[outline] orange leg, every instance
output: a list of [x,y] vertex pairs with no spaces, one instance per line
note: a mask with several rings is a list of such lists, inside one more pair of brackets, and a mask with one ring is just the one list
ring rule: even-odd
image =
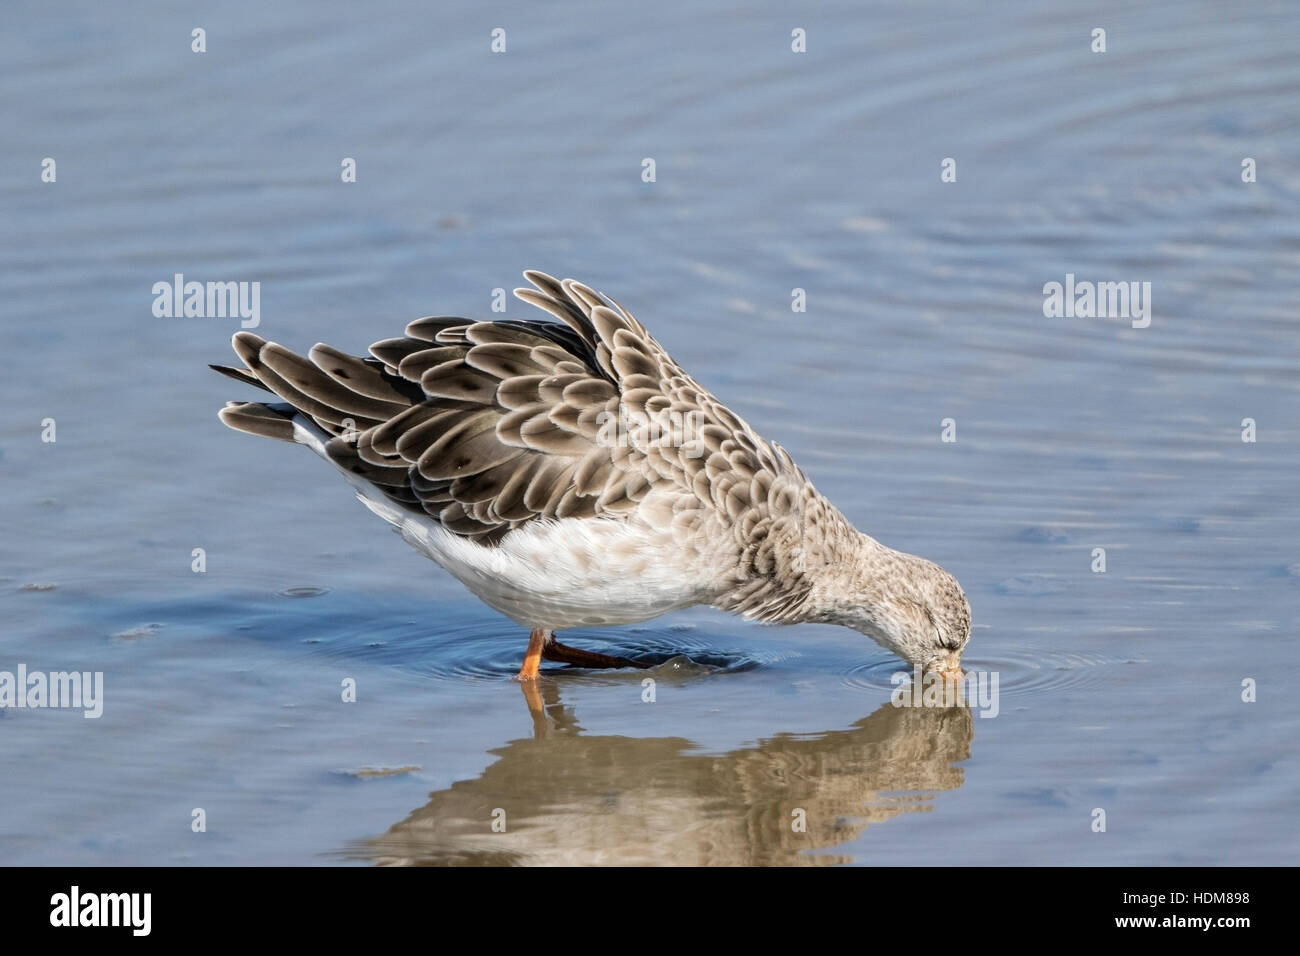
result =
[[544,701],[539,689],[539,684],[544,683],[538,680],[520,680],[519,683],[532,719],[533,725],[534,739],[540,739],[546,736],[549,728]]
[[521,681],[529,681],[534,680],[538,677],[540,664],[546,643],[551,634],[546,629],[532,629],[530,636],[530,642],[521,668],[515,679]]

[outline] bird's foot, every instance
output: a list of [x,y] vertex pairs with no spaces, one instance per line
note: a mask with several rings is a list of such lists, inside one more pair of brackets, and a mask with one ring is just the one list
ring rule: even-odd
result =
[[543,659],[585,668],[644,668],[646,665],[621,657],[612,656],[568,646],[553,640],[544,646],[541,655]]

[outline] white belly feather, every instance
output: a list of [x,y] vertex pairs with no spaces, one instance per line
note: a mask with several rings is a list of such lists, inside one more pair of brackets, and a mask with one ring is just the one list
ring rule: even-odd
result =
[[[407,541],[452,574],[484,602],[524,626],[555,629],[637,623],[676,609],[707,601],[711,592],[703,569],[682,566],[680,553],[668,533],[656,532],[637,521],[579,518],[532,521],[488,547],[447,531],[430,516],[418,514],[396,505],[369,483],[344,469],[339,469],[369,509],[396,527]],[[295,438],[329,462],[322,443],[328,438],[300,415],[295,420]]]

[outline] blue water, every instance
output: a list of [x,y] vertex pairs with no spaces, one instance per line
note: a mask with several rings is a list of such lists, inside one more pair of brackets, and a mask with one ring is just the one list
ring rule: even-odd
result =
[[[1072,11],[950,2],[699,10],[696,5],[270,4],[126,13],[93,3],[11,4],[3,35],[0,417],[0,669],[103,671],[104,716],[52,710],[0,710],[0,858],[8,863],[1295,863],[1300,613],[1300,358],[1300,72],[1294,4],[1160,2]],[[355,352],[430,312],[491,317],[494,290],[518,285],[524,267],[576,277],[620,299],[702,383],[793,456],[854,523],[889,545],[938,560],[964,583],[976,620],[966,666],[1001,675],[1000,713],[895,709],[889,702],[894,660],[860,635],[818,626],[768,630],[699,608],[632,628],[568,634],[572,643],[659,661],[652,672],[547,673],[533,700],[510,680],[527,638],[391,534],[308,452],[223,429],[215,410],[248,393],[205,367],[226,360],[237,318],[155,318],[152,285],[173,278],[261,282],[260,334],[301,350],[320,340]],[[1151,282],[1152,320],[1044,317],[1042,287],[1071,273],[1081,280]],[[1107,53],[1089,51],[1092,28],[1107,29]],[[207,53],[190,52],[192,28],[206,29]],[[790,52],[793,28],[807,30],[807,53]],[[340,182],[343,157],[357,160],[357,182]],[[957,182],[939,181],[943,158],[956,159]],[[506,30],[506,53],[490,52],[492,28]],[[1242,158],[1256,160],[1257,182],[1241,181]]]

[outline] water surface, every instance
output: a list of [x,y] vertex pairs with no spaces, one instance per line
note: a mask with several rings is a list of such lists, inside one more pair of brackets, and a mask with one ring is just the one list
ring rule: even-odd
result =
[[[1300,536],[1297,314],[1300,265],[1300,73],[1294,4],[1104,3],[1084,13],[950,2],[704,11],[689,3],[623,6],[234,4],[200,15],[178,8],[131,16],[90,3],[13,5],[3,36],[2,250],[0,669],[104,671],[104,716],[53,710],[0,710],[0,858],[9,863],[481,863],[1082,864],[1295,863]],[[393,536],[308,452],[224,430],[214,413],[242,390],[204,367],[227,359],[234,319],[155,319],[151,285],[172,279],[261,281],[261,334],[302,350],[319,340],[356,351],[425,313],[489,315],[493,296],[529,267],[581,278],[625,303],[696,377],[792,456],[856,524],[888,544],[938,560],[963,582],[975,614],[967,666],[1000,674],[999,713],[891,707],[891,657],[861,636],[827,627],[761,628],[699,608],[624,630],[569,632],[570,643],[656,660],[654,702],[643,700],[645,672],[585,675],[550,666],[533,694],[510,682],[527,638]],[[1153,322],[1044,318],[1042,286],[1065,277],[1152,283]],[[1108,29],[1108,53],[1089,52],[1094,26]],[[807,29],[808,53],[790,53],[792,28]],[[39,182],[42,158],[57,159],[57,183]],[[357,159],[358,182],[340,183],[342,158]],[[938,181],[943,157],[957,159],[957,182]],[[193,27],[207,29],[207,53],[189,51]],[[507,30],[507,53],[488,50],[495,26]],[[1258,182],[1241,182],[1242,157],[1256,159]],[[806,289],[807,312],[791,312],[791,289]]]

